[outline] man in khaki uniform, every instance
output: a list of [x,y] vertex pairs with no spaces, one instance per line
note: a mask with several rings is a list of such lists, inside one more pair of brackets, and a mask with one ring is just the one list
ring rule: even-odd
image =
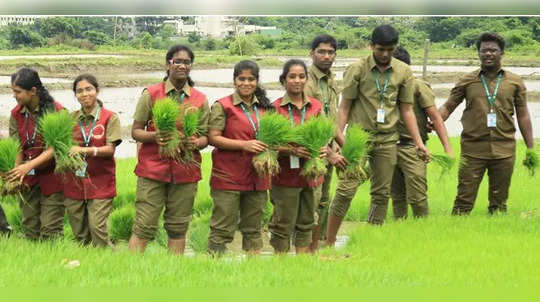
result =
[[[358,123],[361,127],[372,134],[369,162],[371,172],[371,205],[368,217],[368,224],[383,224],[386,214],[392,178],[397,158],[396,142],[399,137],[397,130],[397,124],[401,114],[405,124],[411,135],[417,150],[424,156],[429,156],[429,152],[423,143],[418,132],[417,124],[412,107],[414,90],[414,80],[411,69],[404,63],[398,60],[392,60],[392,55],[398,42],[398,33],[391,25],[382,25],[375,28],[372,34],[371,42],[372,54],[348,66],[344,74],[342,98],[338,113],[339,125],[338,144],[343,145],[345,140],[342,132],[346,124]],[[327,244],[334,245],[337,231],[354,195],[359,181],[345,178],[340,180],[336,194],[330,209],[327,233]],[[340,189],[347,194],[340,194]]]
[[516,113],[519,127],[527,148],[532,149],[533,143],[532,126],[526,100],[526,90],[523,79],[519,76],[501,68],[501,60],[504,53],[505,40],[496,33],[483,33],[476,42],[481,68],[470,73],[461,78],[451,92],[447,101],[439,110],[444,121],[465,98],[466,102],[462,118],[463,131],[461,135],[462,164],[459,171],[457,194],[452,212],[455,215],[466,215],[471,212],[475,202],[479,185],[487,168],[489,181],[489,203],[488,210],[490,214],[498,211],[505,212],[507,208],[506,204],[515,158],[515,131],[513,114]]
[[[397,164],[394,173],[392,182],[391,193],[394,216],[397,219],[402,218],[406,218],[408,214],[408,205],[410,203],[414,217],[423,217],[428,215],[427,189],[426,168],[426,162],[419,158],[414,147],[412,139],[403,122],[400,120],[398,124],[399,139],[397,145],[398,150],[397,159]],[[448,155],[453,156],[453,152],[449,142],[446,128],[442,119],[435,106],[435,96],[429,84],[419,79],[414,79],[414,85],[415,89],[414,94],[414,110],[418,125],[419,132],[424,144],[428,138],[428,132],[427,130],[428,118],[432,121],[434,129],[437,133],[445,151]],[[406,49],[400,46],[396,50],[393,56],[397,59],[410,66],[410,56]]]
[[[312,59],[312,64],[309,68],[308,73],[308,79],[306,83],[305,90],[306,95],[317,99],[322,103],[324,115],[334,120],[336,119],[338,102],[338,88],[335,79],[335,74],[330,70],[336,57],[337,43],[334,37],[324,34],[315,37],[312,42],[310,55]],[[310,248],[313,253],[317,248],[319,239],[321,236],[320,228],[326,218],[325,215],[329,200],[329,190],[334,169],[332,165],[328,163],[327,170],[321,190],[321,198],[316,209],[318,217],[315,223],[312,235],[312,243]],[[323,240],[326,237],[324,233]]]

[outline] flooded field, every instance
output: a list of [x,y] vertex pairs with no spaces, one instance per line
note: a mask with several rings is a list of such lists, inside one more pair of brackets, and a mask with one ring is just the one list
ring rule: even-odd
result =
[[[130,87],[128,88],[103,88],[100,94],[100,100],[102,100],[107,108],[119,114],[122,127],[131,125],[133,120],[136,104],[143,87]],[[70,110],[77,110],[80,106],[71,90],[52,90],[51,95],[63,105]],[[464,103],[462,103],[445,123],[451,136],[458,136],[462,130],[460,119],[464,108]],[[202,92],[206,94],[210,105],[218,99],[233,93],[233,88],[220,88],[198,87]],[[540,103],[529,102],[528,106],[530,111],[533,128],[533,132],[536,138],[540,138]],[[15,105],[15,101],[11,94],[0,94],[0,117],[8,118],[11,110]],[[118,157],[135,157],[135,145],[128,137],[118,149]],[[283,95],[283,91],[277,90],[268,90],[267,93],[270,99],[274,100]],[[435,101],[439,107],[446,99],[439,98]],[[522,138],[518,130],[515,137]],[[0,129],[1,133],[5,133],[8,129]],[[540,85],[540,82],[535,82],[535,85]]]
[[64,55],[32,55],[24,56],[26,55],[14,56],[0,56],[0,60],[24,59],[51,59],[68,58],[66,59],[73,58],[117,58],[128,57],[124,55],[101,54],[66,54]]
[[[58,83],[72,83],[73,81],[69,79],[59,78],[52,78],[42,77],[40,78],[43,84]],[[11,76],[0,76],[0,85],[10,85],[11,83]]]

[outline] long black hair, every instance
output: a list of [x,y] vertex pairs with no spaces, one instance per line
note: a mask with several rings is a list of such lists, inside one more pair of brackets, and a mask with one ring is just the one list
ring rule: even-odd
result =
[[26,90],[30,90],[34,87],[36,87],[39,100],[39,110],[38,115],[42,116],[44,112],[49,111],[55,110],[54,100],[47,90],[43,85],[38,74],[38,72],[33,69],[29,68],[21,68],[16,72],[11,75],[11,84],[18,86]]
[[[174,55],[175,54],[180,51],[184,51],[188,53],[189,56],[192,63],[193,63],[195,57],[193,52],[189,47],[185,45],[177,44],[178,45],[173,45],[167,52],[165,60],[166,64],[170,64],[170,61]],[[193,80],[192,80],[190,76],[187,76],[187,81],[189,86],[193,87],[195,84]],[[169,70],[166,71],[166,75],[163,80],[163,82],[167,80],[169,76]]]
[[250,60],[244,60],[239,62],[234,66],[233,77],[233,81],[239,76],[242,71],[246,70],[250,70],[252,74],[257,80],[258,83],[256,88],[254,94],[257,98],[259,102],[259,107],[269,110],[274,108],[266,95],[266,91],[259,85],[259,69],[258,65],[254,62]]

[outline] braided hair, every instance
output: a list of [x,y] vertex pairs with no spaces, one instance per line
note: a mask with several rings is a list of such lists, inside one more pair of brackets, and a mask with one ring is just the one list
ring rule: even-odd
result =
[[11,84],[16,85],[26,90],[30,90],[34,87],[36,87],[39,100],[39,109],[38,116],[42,116],[46,112],[55,110],[54,101],[53,97],[49,93],[48,91],[43,85],[38,74],[38,72],[33,69],[29,68],[21,68],[16,72],[11,75]]

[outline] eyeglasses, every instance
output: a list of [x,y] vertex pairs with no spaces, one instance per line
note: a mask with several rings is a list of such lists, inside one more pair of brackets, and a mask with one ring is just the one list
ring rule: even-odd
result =
[[77,89],[75,91],[76,94],[81,94],[85,92],[89,93],[94,91],[96,89],[92,86],[87,86],[89,87]]
[[318,55],[323,55],[327,54],[331,56],[332,56],[336,54],[336,51],[334,50],[327,50],[323,49],[319,49],[315,51]]
[[168,62],[172,65],[177,66],[182,65],[187,66],[191,66],[192,63],[191,60],[173,59],[172,59]]

